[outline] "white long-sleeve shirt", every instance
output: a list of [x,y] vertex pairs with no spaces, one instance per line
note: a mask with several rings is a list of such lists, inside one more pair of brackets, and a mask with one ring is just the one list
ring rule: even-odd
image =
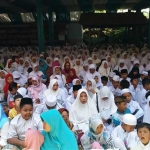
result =
[[5,147],[3,146],[7,145],[7,138],[9,125],[9,121],[7,121],[0,130],[0,146]]
[[135,115],[136,118],[138,119],[144,115],[144,113],[142,109],[139,104],[135,101],[131,100],[128,104],[127,102],[127,108],[130,109],[131,113],[133,113],[137,110],[138,110],[136,114]]

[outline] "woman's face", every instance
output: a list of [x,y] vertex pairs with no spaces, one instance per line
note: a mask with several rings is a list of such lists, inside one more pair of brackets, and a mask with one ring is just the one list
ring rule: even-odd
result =
[[65,58],[65,62],[69,62],[69,58]]
[[36,58],[34,58],[32,59],[33,63],[36,63]]
[[9,84],[13,82],[13,79],[10,75],[7,79],[7,81]]
[[73,78],[74,74],[71,70],[69,74],[71,78],[72,76]]
[[24,62],[21,58],[19,61],[19,64],[23,65]]
[[58,88],[58,83],[56,82],[53,86],[52,90],[53,89],[55,92]]
[[92,82],[91,81],[87,81],[87,88],[91,88],[92,86]]
[[99,81],[98,76],[95,76],[94,79],[97,84]]
[[60,68],[56,67],[58,68],[55,68],[55,74],[58,75],[60,74]]
[[76,83],[76,85],[80,85],[81,84],[80,80],[77,80]]
[[88,60],[88,64],[92,64],[93,61],[92,60]]
[[6,75],[5,74],[3,71],[1,73],[0,71],[0,76],[3,80],[4,79]]
[[84,92],[83,91],[80,95],[80,101],[82,104],[86,104],[88,97],[86,93]]
[[50,59],[46,59],[47,64],[50,64],[51,60],[50,62]]
[[94,60],[98,59],[97,58],[96,54],[95,56],[94,54]]
[[69,121],[69,116],[67,112],[65,111],[63,111],[61,115],[62,115],[62,117],[67,124]]
[[122,63],[121,63],[118,65],[122,68],[124,65],[123,61]]
[[34,66],[34,71],[37,72],[38,70],[38,66],[36,66],[35,68]]
[[108,67],[107,63],[105,62],[104,64],[104,68],[107,69]]
[[70,64],[69,63],[65,63],[67,64],[65,65],[67,70],[71,69],[70,68]]
[[29,62],[27,60],[25,63],[25,67],[28,68],[29,66]]
[[101,124],[100,123],[96,129],[95,134],[97,135],[101,133],[103,129],[103,125]]
[[30,119],[33,113],[33,106],[29,104],[27,104],[23,106],[20,110],[21,115],[23,119],[28,120]]
[[8,63],[8,68],[11,68],[12,61],[11,59]]
[[49,124],[48,124],[45,122],[43,122],[43,130],[46,132],[50,132],[50,128]]
[[37,86],[38,84],[39,83],[35,80],[32,80],[32,85]]
[[138,133],[138,137],[139,137],[141,142],[145,145],[147,145],[149,143],[150,139],[150,130],[148,128],[144,127],[139,129],[137,135]]
[[39,64],[41,66],[43,66],[44,65],[42,61],[40,61]]

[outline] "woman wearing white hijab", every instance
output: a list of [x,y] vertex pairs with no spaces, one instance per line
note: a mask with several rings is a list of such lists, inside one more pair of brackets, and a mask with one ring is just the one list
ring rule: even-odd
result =
[[38,66],[38,64],[34,64],[33,67],[33,71],[29,73],[29,76],[36,76],[40,77],[44,74],[43,73],[42,71],[39,71]]
[[113,69],[116,70],[119,72],[121,72],[121,70],[126,69],[128,70],[128,68],[125,64],[124,60],[122,59],[120,59],[118,65]]
[[101,76],[105,76],[108,77],[110,72],[112,71],[110,67],[108,66],[108,62],[107,61],[103,61],[98,71],[99,72]]
[[93,62],[96,66],[97,65],[102,61],[98,58],[98,55],[99,54],[95,53],[92,55]]
[[25,60],[24,63],[24,68],[23,75],[27,77],[28,78],[29,77],[28,68],[30,68],[31,67],[30,62],[29,60]]
[[24,86],[27,81],[27,78],[19,72],[18,71],[14,71],[12,74],[14,79],[14,83],[15,82],[21,86],[22,88]]
[[99,97],[99,101],[95,102],[100,113],[104,122],[108,119],[109,119],[111,115],[115,113],[117,110],[117,108],[114,101],[114,96],[113,94],[107,86],[105,86],[101,88],[99,94],[100,92]]
[[45,61],[48,66],[51,67],[52,63],[51,58],[49,57],[47,57]]
[[4,70],[8,72],[8,73],[12,73],[13,69],[11,68],[12,60],[13,59],[8,59],[5,67]]
[[144,115],[143,122],[148,123],[150,124],[150,96],[148,96],[147,101],[147,106],[144,112]]
[[77,97],[75,101],[72,105],[70,109],[69,115],[69,119],[74,125],[74,129],[79,130],[83,130],[81,131],[86,132],[89,128],[89,118],[98,113],[97,111],[94,103],[88,95],[87,90],[83,89],[80,89],[78,92]]
[[[89,95],[91,99],[96,99],[96,94],[100,95],[99,94],[99,91],[96,86],[96,83],[94,79],[89,79],[86,84],[85,89],[87,90],[88,94]],[[97,97],[98,97],[98,96],[97,95]]]
[[83,69],[83,65],[82,67],[80,59],[76,59],[75,64],[75,66],[73,68],[75,69],[77,76]]
[[[46,96],[51,95],[55,95],[57,99],[57,102],[61,104],[64,108],[65,107],[65,103],[66,97],[65,91],[60,88],[59,87],[58,80],[56,79],[52,79],[51,81],[50,79],[50,83],[47,90],[44,92],[44,97],[46,98]],[[44,100],[46,101],[46,99]]]
[[64,59],[62,66],[62,69],[64,69],[64,66],[66,62],[69,62],[70,64],[71,69],[73,66],[73,64],[71,62],[69,57],[67,56],[65,56]]
[[91,64],[90,66],[89,64],[89,71],[85,74],[84,79],[85,84],[88,80],[93,79],[94,79],[95,75],[99,76],[100,80],[101,78],[100,74],[96,71],[96,67],[95,64]]
[[63,81],[64,84],[66,84],[66,79],[65,75],[61,73],[61,69],[60,66],[55,66],[53,69],[53,75],[50,76],[50,80],[55,78],[57,74],[59,76],[60,76],[62,81]]

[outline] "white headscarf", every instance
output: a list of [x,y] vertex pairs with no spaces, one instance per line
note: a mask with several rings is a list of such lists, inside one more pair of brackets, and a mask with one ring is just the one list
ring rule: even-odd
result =
[[[106,118],[108,119],[110,115],[111,115],[117,111],[117,108],[114,101],[114,96],[110,90],[107,86],[105,86],[101,88],[100,91],[100,102],[98,104],[100,112],[103,113],[101,112],[106,112],[107,111],[108,118],[107,116]],[[103,100],[101,99],[105,97],[109,98],[107,100]]]
[[[69,117],[70,121],[73,122],[74,125],[82,124],[83,123],[87,123],[89,122],[89,118],[93,116],[95,114],[97,114],[97,110],[95,105],[94,103],[88,95],[87,90],[83,89],[80,89],[78,92],[77,97],[75,101],[71,107],[69,114],[70,114]],[[81,93],[82,93],[84,92],[86,93],[88,98],[86,103],[84,104],[83,105],[80,101],[80,97]]]
[[148,123],[150,124],[150,96],[148,96],[147,100],[147,104],[144,114],[143,122]]
[[[13,74],[14,82],[16,82],[16,83],[21,85],[19,86],[24,86],[27,81],[27,77],[26,77],[19,72],[17,71],[15,71],[11,74]],[[16,78],[19,78],[17,81]]]
[[27,89],[23,87],[22,87],[18,89],[17,92],[24,97],[28,97],[27,94]]
[[[111,68],[108,66],[108,62],[107,61],[103,61],[98,71],[99,72],[101,76],[107,76],[107,78],[110,72],[111,72]],[[108,67],[107,68],[107,69],[104,68],[104,64],[106,63]]]
[[57,95],[59,94],[60,90],[60,88],[58,88],[55,92],[53,89],[53,85],[56,83],[58,83],[57,79],[52,79],[51,81],[50,79],[50,83],[48,87],[48,88],[44,93],[45,96],[53,94],[52,95],[58,96]]
[[[99,93],[99,91],[96,86],[96,83],[94,79],[90,79],[86,82],[90,81],[92,83],[92,87],[91,88],[95,90],[96,93]],[[92,99],[94,95],[92,92],[88,91],[88,94],[90,97]],[[84,87],[87,88],[87,85]]]

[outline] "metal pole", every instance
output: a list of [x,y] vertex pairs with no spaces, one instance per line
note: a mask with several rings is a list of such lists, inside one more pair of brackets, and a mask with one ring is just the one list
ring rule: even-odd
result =
[[38,39],[39,53],[45,51],[44,40],[44,33],[43,20],[42,5],[42,0],[36,0],[36,5],[37,19],[37,25],[38,35]]
[[53,12],[51,7],[48,7],[49,23],[49,42],[50,46],[54,46],[54,29],[53,16]]
[[148,33],[149,41],[148,39],[149,49],[150,47],[150,6],[149,9],[149,14],[148,27]]

